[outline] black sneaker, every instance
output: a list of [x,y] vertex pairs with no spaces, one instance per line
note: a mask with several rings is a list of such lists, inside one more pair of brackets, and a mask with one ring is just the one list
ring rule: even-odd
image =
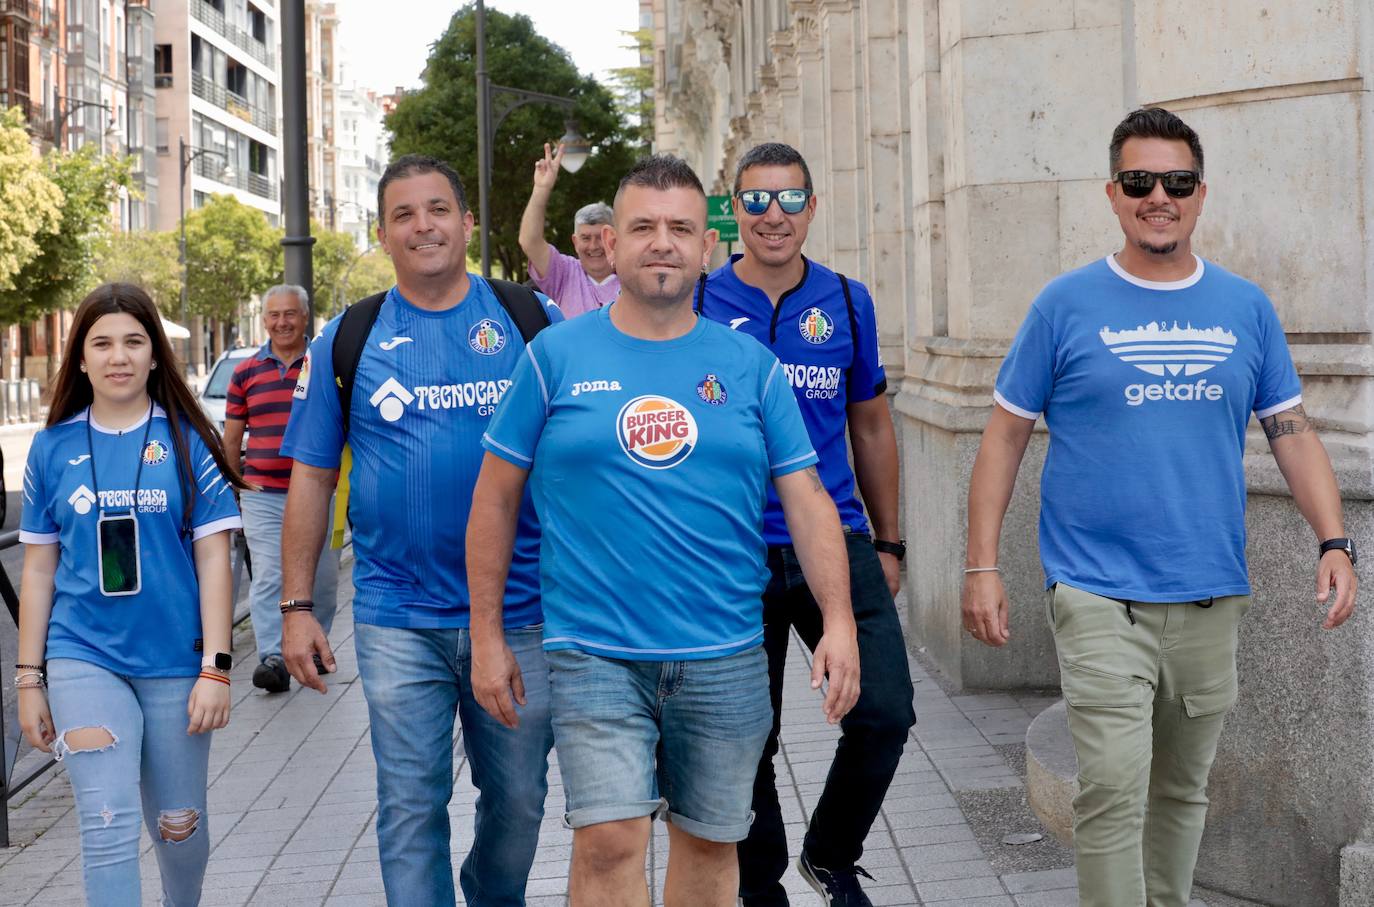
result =
[[255,668],[252,678],[253,685],[270,693],[286,692],[290,685],[290,675],[281,657],[276,655],[270,655]]
[[798,859],[797,867],[800,874],[820,896],[825,907],[873,907],[872,903],[859,884],[858,875],[873,881],[872,876],[860,866],[854,865],[846,869],[830,870],[813,866],[804,850]]

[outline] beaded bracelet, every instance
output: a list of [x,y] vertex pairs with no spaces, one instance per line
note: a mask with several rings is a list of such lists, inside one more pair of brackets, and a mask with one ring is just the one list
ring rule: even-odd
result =
[[17,682],[14,685],[15,689],[42,689],[47,685],[40,681],[30,681],[21,683]]
[[226,685],[231,685],[230,677],[205,671],[199,673],[199,679],[208,679],[220,682]]

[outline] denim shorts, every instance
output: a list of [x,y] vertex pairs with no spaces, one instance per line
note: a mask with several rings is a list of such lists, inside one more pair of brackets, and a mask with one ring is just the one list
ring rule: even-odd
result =
[[752,818],[752,790],[757,766],[772,722],[766,656],[761,645],[743,652],[715,659],[663,662],[614,660],[570,649],[548,651],[556,749],[567,802],[565,820],[572,828],[646,816],[664,816],[684,832],[705,840],[726,843],[746,838]]

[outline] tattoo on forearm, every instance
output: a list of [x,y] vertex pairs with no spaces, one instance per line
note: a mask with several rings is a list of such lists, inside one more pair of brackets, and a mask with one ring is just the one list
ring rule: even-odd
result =
[[825,491],[825,487],[819,477],[816,467],[812,466],[805,469],[805,474],[811,478],[813,487],[813,491]]
[[1259,420],[1267,437],[1271,442],[1282,435],[1297,434],[1313,430],[1313,426],[1308,418],[1302,405],[1299,404],[1292,408]]

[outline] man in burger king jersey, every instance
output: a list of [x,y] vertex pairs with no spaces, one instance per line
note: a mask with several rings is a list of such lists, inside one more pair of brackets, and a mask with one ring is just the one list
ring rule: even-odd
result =
[[528,478],[542,526],[541,572],[555,739],[574,839],[570,888],[573,907],[649,904],[644,861],[654,815],[668,821],[670,848],[666,905],[733,906],[739,890],[735,846],[749,831],[754,773],[772,722],[760,598],[767,575],[762,515],[770,481],[778,492],[803,570],[823,612],[824,633],[815,651],[812,686],[828,681],[822,708],[831,723],[839,721],[859,697],[859,661],[844,542],[835,506],[816,473],[817,458],[779,361],[757,341],[693,314],[692,293],[716,237],[706,229],[706,199],[696,174],[676,157],[643,159],[622,180],[604,242],[614,255],[622,291],[612,304],[532,342],[482,442],[487,451],[474,494],[467,535],[475,696],[490,713],[513,728],[525,684],[503,638],[502,593],[522,493]]

